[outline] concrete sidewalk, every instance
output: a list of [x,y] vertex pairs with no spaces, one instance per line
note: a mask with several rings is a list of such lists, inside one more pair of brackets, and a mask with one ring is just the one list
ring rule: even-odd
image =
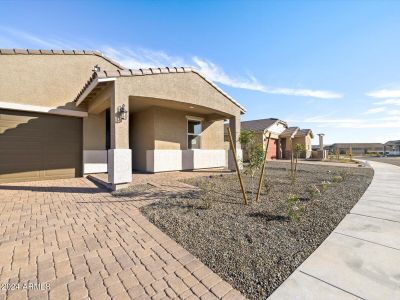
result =
[[372,183],[359,201],[337,227],[320,246],[268,299],[273,299],[400,299],[400,167],[376,162],[368,162],[374,169],[375,173]]

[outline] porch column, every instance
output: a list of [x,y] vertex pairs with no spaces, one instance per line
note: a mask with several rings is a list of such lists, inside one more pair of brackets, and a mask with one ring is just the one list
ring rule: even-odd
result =
[[[132,180],[132,154],[129,145],[129,96],[120,93],[118,87],[118,81],[115,81],[113,86],[114,90],[111,97],[110,118],[110,144],[111,148],[108,152],[108,180],[112,185],[112,189],[115,190],[126,187]],[[127,111],[125,119],[121,111],[122,105]]]
[[[232,135],[233,142],[239,162],[240,169],[242,166],[242,158],[243,158],[241,146],[239,141],[240,133],[240,129],[241,125],[240,120],[240,115],[236,116],[229,119],[229,125]],[[233,155],[232,150],[229,150],[228,159],[228,169],[232,170],[236,170],[236,166],[235,164]]]
[[324,150],[324,143],[323,141],[324,135],[325,134],[322,133],[318,134],[319,138],[319,146],[320,150]]

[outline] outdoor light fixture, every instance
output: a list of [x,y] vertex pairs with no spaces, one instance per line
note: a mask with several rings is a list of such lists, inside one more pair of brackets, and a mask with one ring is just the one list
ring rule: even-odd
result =
[[101,70],[100,66],[96,64],[93,69],[92,72],[100,72]]
[[126,104],[122,104],[122,105],[118,107],[118,111],[119,117],[121,120],[126,120],[127,118],[128,111],[126,110],[125,105]]

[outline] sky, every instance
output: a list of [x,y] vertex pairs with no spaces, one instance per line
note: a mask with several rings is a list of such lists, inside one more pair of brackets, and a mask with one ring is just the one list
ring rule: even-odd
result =
[[59,49],[77,49],[98,50],[129,68],[175,66],[192,66],[229,94],[248,110],[242,119],[249,120],[274,117],[286,121],[289,125],[312,129],[314,134],[325,133],[325,143],[346,142],[383,142],[400,138],[400,1],[315,1],[311,0],[283,1],[149,1],[8,1],[0,0],[0,48]]

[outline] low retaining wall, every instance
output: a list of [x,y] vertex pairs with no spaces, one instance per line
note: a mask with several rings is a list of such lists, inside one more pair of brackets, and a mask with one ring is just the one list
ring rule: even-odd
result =
[[226,167],[226,150],[210,150],[195,149],[191,150],[146,150],[146,172],[156,172],[173,171],[211,168]]
[[84,174],[102,173],[106,173],[108,172],[108,168],[107,163],[108,162],[107,155],[107,150],[84,150],[83,153],[83,170]]

